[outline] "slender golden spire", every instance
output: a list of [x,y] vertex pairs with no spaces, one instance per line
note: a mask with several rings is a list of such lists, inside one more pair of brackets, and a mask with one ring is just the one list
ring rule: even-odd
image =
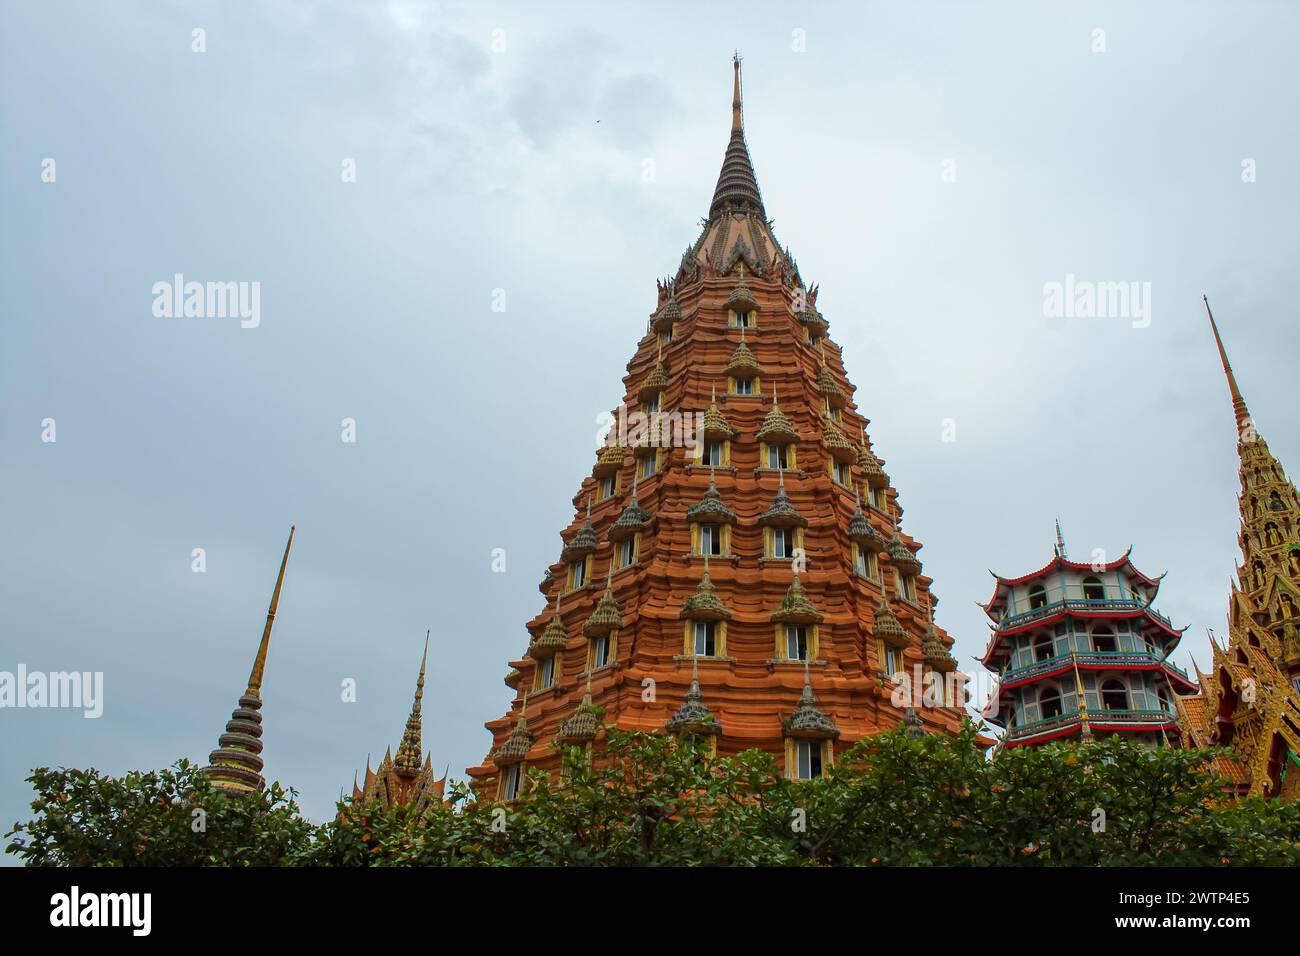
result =
[[427,631],[423,654],[419,671],[412,709],[407,721],[404,732],[394,764],[396,771],[400,774],[411,776],[418,774],[421,768],[422,736],[422,721],[421,712],[426,670],[428,642],[431,631]]
[[247,693],[252,694],[260,693],[270,638],[276,614],[285,572],[296,526],[291,526],[291,531],[287,542],[268,611],[260,646],[250,674]]
[[261,690],[268,647],[296,525],[291,530],[277,578],[262,637],[245,692],[241,696],[223,735],[219,738],[218,747],[210,753],[208,765],[200,770],[215,788],[237,794],[263,790],[266,782],[260,773],[265,765],[260,755],[262,750]]
[[732,132],[743,130],[743,118],[741,84],[741,58],[737,50],[733,57],[734,81],[733,79]]
[[1088,714],[1085,691],[1078,668],[1077,656],[1072,649],[1071,653],[1078,705],[1078,710],[1081,727],[1080,737],[1083,742],[1091,742],[1094,738],[1090,725]]
[[1252,428],[1250,415],[1237,383],[1215,320],[1208,302],[1208,297],[1202,296],[1229,387],[1233,405],[1234,414],[1238,428],[1239,438],[1247,433],[1248,429]]

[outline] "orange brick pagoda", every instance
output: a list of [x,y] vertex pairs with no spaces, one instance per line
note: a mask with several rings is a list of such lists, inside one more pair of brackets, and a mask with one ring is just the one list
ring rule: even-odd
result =
[[[705,225],[672,278],[658,283],[658,305],[629,365],[618,421],[575,497],[575,520],[563,534],[563,549],[540,586],[548,605],[528,626],[530,644],[505,679],[517,694],[509,714],[485,724],[494,739],[486,761],[468,771],[476,791],[490,798],[512,798],[528,770],[551,772],[562,763],[557,742],[598,747],[603,727],[677,733],[724,756],[755,747],[777,755],[789,776],[819,776],[843,749],[865,736],[906,724],[915,731],[955,732],[963,721],[964,681],[949,650],[951,639],[931,622],[935,600],[916,554],[921,546],[901,530],[898,497],[865,435],[866,425],[825,320],[789,252],[779,245],[768,220],[745,141],[737,58],[730,138]],[[937,690],[923,701],[895,696],[905,676],[918,690],[922,676]]]
[[1232,398],[1238,434],[1237,448],[1240,461],[1241,565],[1229,596],[1227,646],[1212,641],[1212,671],[1199,674],[1201,693],[1176,699],[1183,731],[1195,746],[1229,746],[1234,754],[1219,761],[1218,768],[1242,794],[1278,796],[1289,801],[1300,797],[1300,497],[1255,426],[1239,389],[1207,300],[1206,308]]

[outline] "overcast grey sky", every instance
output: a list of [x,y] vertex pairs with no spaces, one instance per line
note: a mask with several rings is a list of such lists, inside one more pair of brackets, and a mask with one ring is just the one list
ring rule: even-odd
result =
[[[536,587],[591,460],[597,415],[619,403],[625,366],[655,304],[655,277],[671,274],[706,211],[728,134],[731,50],[745,54],[746,131],[769,213],[819,297],[940,599],[938,614],[964,664],[985,645],[989,568],[1016,575],[1046,563],[1058,513],[1073,555],[1133,546],[1139,568],[1168,573],[1158,605],[1189,631],[1176,660],[1207,659],[1205,628],[1223,628],[1237,523],[1234,435],[1229,403],[1199,298],[1208,292],[1259,428],[1283,462],[1300,470],[1300,431],[1295,422],[1297,235],[1298,8],[1285,4],[818,4],[814,11],[762,4],[421,4],[118,4],[4,3],[0,20],[0,669],[103,671],[106,701],[100,720],[61,710],[0,710],[0,824],[26,817],[26,771],[38,763],[122,770],[207,758],[246,680],[289,524],[299,525],[264,685],[267,775],[297,786],[315,819],[402,733],[425,629],[434,631],[424,717],[426,747],[456,774],[480,760],[511,694],[501,680],[542,600]],[[261,323],[153,317],[151,286],[173,277],[261,282]],[[1066,278],[1151,282],[1151,321],[1044,318],[1043,285]],[[340,441],[342,418],[357,419],[357,443]],[[507,574],[491,573],[491,550],[506,549]],[[357,680],[358,702],[340,701],[340,681]],[[195,547],[207,549],[207,573],[190,572]],[[57,421],[57,443],[40,441],[44,418]],[[191,52],[193,28],[206,29],[206,53]],[[506,312],[491,311],[493,289],[506,289]],[[56,160],[57,181],[42,182],[42,160]],[[941,441],[943,419],[955,420],[957,441]]]

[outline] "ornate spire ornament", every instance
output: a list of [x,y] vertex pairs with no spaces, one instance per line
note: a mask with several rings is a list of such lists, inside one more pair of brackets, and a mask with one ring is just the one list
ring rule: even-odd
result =
[[642,531],[651,517],[651,513],[641,506],[637,499],[638,477],[634,474],[633,486],[629,502],[620,515],[610,528],[608,535],[611,541],[620,541],[635,536],[638,532]]
[[394,764],[397,773],[407,776],[416,776],[421,769],[422,745],[421,709],[425,681],[429,630],[426,634],[426,640],[419,671],[414,699]]
[[682,619],[705,620],[722,620],[731,618],[731,612],[721,601],[711,580],[708,564],[708,554],[704,558],[704,568],[702,577],[694,593],[684,602],[680,615]]
[[772,505],[758,517],[759,526],[788,527],[807,527],[808,521],[793,505],[786,491],[784,481],[784,469],[780,469],[778,477],[778,488]]
[[567,632],[560,612],[560,596],[557,595],[555,612],[551,620],[538,638],[532,642],[528,650],[529,655],[536,660],[544,660],[563,650],[567,644]]
[[686,511],[688,520],[702,522],[735,524],[737,519],[735,512],[725,504],[717,487],[713,470],[711,467],[709,484],[700,501],[689,506]]
[[757,440],[773,443],[789,443],[798,441],[800,436],[796,428],[780,408],[777,398],[776,384],[773,383],[772,393],[773,397],[772,405],[765,417],[756,435]]
[[731,439],[737,434],[717,407],[715,386],[711,399],[710,404],[704,416],[703,423],[703,434],[706,439]]
[[906,648],[910,643],[909,636],[886,600],[882,597],[876,610],[872,632],[876,638],[891,646],[898,648]]
[[714,219],[730,208],[747,210],[762,219],[766,218],[756,177],[744,137],[741,92],[741,74],[740,59],[738,55],[734,61],[734,82],[731,135],[710,207],[709,218]]
[[840,732],[832,720],[819,709],[811,684],[809,662],[805,659],[804,664],[805,678],[803,690],[796,707],[789,720],[785,722],[784,730],[787,736],[803,738],[839,738]]
[[846,530],[848,537],[866,552],[879,553],[885,550],[886,545],[883,537],[872,525],[862,509],[860,495],[855,485],[854,491],[855,509],[851,516]]
[[673,734],[689,733],[713,735],[722,735],[722,725],[711,713],[705,704],[699,681],[698,655],[692,655],[692,681],[682,704],[667,722],[666,729]]
[[903,542],[899,533],[895,530],[887,548],[887,552],[891,565],[906,575],[918,575],[921,570],[921,563],[912,550]]
[[571,541],[562,548],[561,560],[565,562],[575,561],[595,552],[598,546],[598,541],[591,517],[591,501],[589,495],[586,504],[586,515],[584,523]]
[[745,341],[745,330],[742,326],[740,341],[731,356],[727,365],[724,369],[724,374],[740,379],[756,377],[762,374],[762,368]]
[[260,755],[262,750],[261,690],[269,644],[296,526],[292,526],[273,592],[260,644],[250,674],[246,690],[241,696],[217,748],[209,754],[209,764],[200,770],[215,788],[234,793],[245,793],[264,790],[265,780],[260,773],[265,765]]
[[868,487],[878,491],[888,487],[889,480],[879,461],[866,446],[865,432],[860,437],[860,445],[857,455],[856,462]]
[[809,599],[797,571],[795,571],[786,594],[778,608],[771,614],[770,620],[775,623],[794,624],[807,624],[820,623],[824,618],[824,614],[817,609]]
[[610,633],[620,627],[622,620],[622,613],[612,591],[612,567],[607,573],[607,583],[605,591],[596,606],[592,614],[583,625],[583,635],[589,638],[601,637]]

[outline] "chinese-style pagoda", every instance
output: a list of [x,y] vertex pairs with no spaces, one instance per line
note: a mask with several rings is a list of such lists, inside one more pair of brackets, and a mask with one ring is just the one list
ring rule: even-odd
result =
[[[658,282],[658,301],[624,378],[625,397],[616,426],[574,498],[575,516],[541,584],[547,608],[527,625],[530,641],[504,678],[516,695],[509,713],[486,724],[494,740],[485,762],[467,771],[480,795],[511,799],[529,771],[553,772],[561,764],[560,742],[598,754],[604,726],[681,735],[710,752],[726,755],[757,747],[777,756],[790,776],[820,776],[848,744],[903,722],[913,732],[955,732],[963,719],[964,680],[949,649],[953,641],[931,620],[935,599],[916,553],[921,546],[899,528],[903,509],[865,433],[868,421],[859,409],[824,317],[790,253],[776,241],[754,173],[742,124],[740,63],[735,60],[731,136],[704,226],[671,278]],[[902,680],[938,688],[925,702],[898,694]]]
[[1183,633],[1153,607],[1161,579],[1148,577],[1131,564],[1129,552],[1109,563],[1079,563],[1068,559],[1058,523],[1053,559],[1041,569],[1017,578],[996,577],[995,593],[984,607],[994,626],[982,663],[998,674],[998,688],[985,714],[988,721],[1004,729],[1002,747],[1016,747],[1065,738],[1085,740],[1120,733],[1156,746],[1181,742],[1175,711],[1175,695],[1195,690],[1191,678],[1168,660]]
[[1296,489],[1256,428],[1239,389],[1207,300],[1206,309],[1231,394],[1238,435],[1237,448],[1240,464],[1241,564],[1229,593],[1227,646],[1213,640],[1211,672],[1199,674],[1201,693],[1178,700],[1179,716],[1186,735],[1195,746],[1230,746],[1235,755],[1219,760],[1218,769],[1241,794],[1278,796],[1289,801],[1300,796],[1300,508]]

